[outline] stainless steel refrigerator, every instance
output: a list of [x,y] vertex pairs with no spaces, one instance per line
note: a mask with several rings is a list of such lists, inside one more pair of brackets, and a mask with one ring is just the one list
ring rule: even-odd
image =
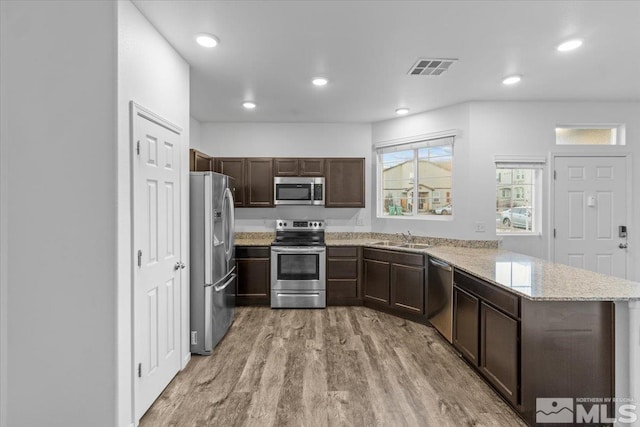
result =
[[228,176],[212,172],[190,172],[190,313],[191,335],[191,352],[208,356],[224,336],[233,321],[236,291],[236,275],[234,237],[234,203],[231,185],[232,180]]

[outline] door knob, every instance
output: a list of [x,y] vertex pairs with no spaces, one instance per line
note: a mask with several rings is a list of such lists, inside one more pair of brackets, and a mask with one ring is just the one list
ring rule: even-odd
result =
[[624,249],[628,248],[628,244],[626,243],[620,243],[619,246],[620,249]]

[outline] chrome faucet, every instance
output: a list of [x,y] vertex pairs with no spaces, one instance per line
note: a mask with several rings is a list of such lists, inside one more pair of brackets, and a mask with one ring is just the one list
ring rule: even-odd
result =
[[406,235],[403,233],[395,233],[398,234],[402,237],[405,242],[409,243],[413,243],[414,241],[414,236],[412,236],[410,231],[408,230]]

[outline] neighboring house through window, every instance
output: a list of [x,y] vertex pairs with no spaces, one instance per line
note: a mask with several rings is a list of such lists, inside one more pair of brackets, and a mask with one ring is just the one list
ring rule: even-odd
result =
[[397,217],[401,216],[424,217],[452,213],[452,180],[453,136],[426,138],[415,141],[383,144],[376,145],[378,182],[380,182],[378,196],[378,217]]
[[540,231],[541,199],[538,194],[541,188],[541,171],[545,162],[544,158],[512,159],[500,157],[500,160],[496,159],[496,234],[536,234]]

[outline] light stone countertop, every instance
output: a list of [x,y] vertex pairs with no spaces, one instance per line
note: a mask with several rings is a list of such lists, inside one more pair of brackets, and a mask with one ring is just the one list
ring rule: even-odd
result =
[[[435,246],[425,249],[406,248],[393,246],[389,247],[372,244],[381,241],[377,238],[356,238],[351,239],[326,239],[327,246],[361,246],[373,248],[427,254],[453,265],[457,269],[462,270],[530,300],[569,301],[617,301],[640,300],[640,283],[605,275],[552,262],[518,253],[492,248],[478,248],[443,246]],[[236,239],[236,246],[269,246],[274,239],[261,236],[254,238],[244,238]]]
[[235,246],[270,246],[273,241],[273,238],[235,238]]
[[527,298],[535,300],[582,301],[617,301],[640,300],[640,283],[630,281],[589,271],[551,262],[521,254],[497,249],[477,249],[446,247],[433,247],[426,250],[427,253],[460,269]]

